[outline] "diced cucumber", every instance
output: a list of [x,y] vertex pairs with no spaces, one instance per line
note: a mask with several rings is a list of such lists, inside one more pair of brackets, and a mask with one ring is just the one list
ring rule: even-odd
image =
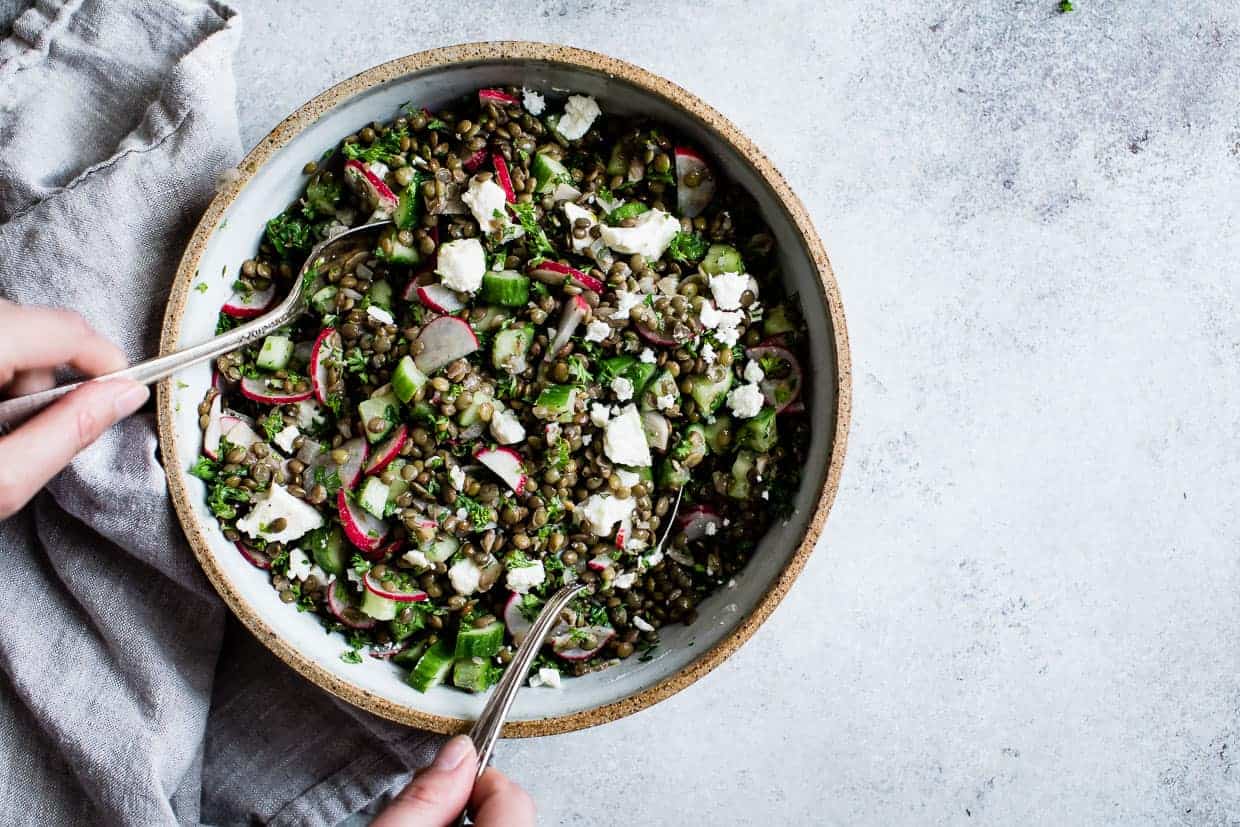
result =
[[476,332],[484,333],[496,331],[505,322],[512,317],[512,312],[508,309],[492,305],[486,305],[481,308],[481,313],[479,317],[471,321],[471,325]]
[[498,667],[489,660],[480,658],[457,659],[453,669],[453,686],[475,693],[485,692],[498,679],[499,671]]
[[492,623],[480,628],[463,625],[457,636],[454,653],[456,658],[489,658],[497,654],[502,646],[505,628],[503,623],[497,620]]
[[[399,614],[388,623],[393,639],[398,642],[403,640],[425,627],[425,617],[419,609],[413,607],[409,622],[401,622]],[[416,655],[412,656],[416,661]],[[417,604],[409,604],[413,606]]]
[[370,590],[365,590],[360,609],[362,613],[377,620],[389,621],[396,617],[398,606],[396,601],[381,597]]
[[673,404],[678,404],[680,397],[680,391],[676,379],[668,370],[664,369],[649,383],[641,397],[641,410],[661,410],[658,399],[669,396],[674,400]]
[[336,182],[316,177],[307,186],[305,196],[307,205],[318,215],[326,215],[334,212],[341,195],[341,188]]
[[737,444],[742,448],[761,453],[771,450],[775,445],[777,441],[776,410],[772,407],[764,407],[756,416],[742,423],[737,432]]
[[412,357],[406,354],[400,359],[392,376],[391,382],[394,395],[402,402],[408,403],[427,382],[428,378],[422,371],[418,369]]
[[342,576],[345,572],[347,561],[344,537],[339,525],[314,530],[301,543],[308,547],[315,562],[328,574]]
[[[388,433],[399,416],[397,412],[398,402],[397,398],[389,393],[382,393],[362,401],[358,407],[359,415],[368,440],[372,443],[380,442]],[[376,419],[384,421],[387,425],[382,431],[376,432],[370,429],[369,424]]]
[[492,348],[492,363],[495,368],[514,375],[524,372],[528,367],[526,355],[534,339],[535,329],[532,324],[519,324],[502,330],[495,335]]
[[607,217],[607,222],[612,225],[617,225],[624,220],[628,218],[634,218],[648,211],[649,207],[638,201],[631,201],[623,204],[610,212]]
[[459,425],[463,427],[468,427],[478,422],[480,417],[479,410],[484,403],[492,402],[492,396],[490,391],[480,390],[474,393],[472,403],[459,412],[457,420]]
[[399,229],[412,229],[417,225],[421,212],[421,187],[424,180],[422,173],[415,169],[413,179],[398,197],[398,203],[392,218]]
[[400,495],[406,492],[409,488],[409,482],[403,479],[400,474],[400,469],[408,463],[403,458],[396,458],[387,466],[393,470],[393,478],[392,482],[388,483],[389,490],[388,501],[389,506],[393,504]]
[[382,260],[393,263],[409,265],[417,265],[421,260],[421,254],[415,247],[402,244],[399,239],[399,229],[394,226],[389,226],[381,232],[375,251],[375,255]]
[[338,293],[338,288],[333,285],[328,285],[320,289],[314,293],[310,300],[311,305],[318,313],[323,314],[332,313],[335,309],[335,300]]
[[428,560],[432,562],[447,562],[458,550],[461,544],[456,538],[450,535],[440,535],[430,542],[423,550]]
[[705,427],[702,423],[691,423],[685,430],[684,440],[691,442],[695,448],[700,445],[703,454],[710,453],[711,450],[709,437]]
[[668,454],[668,458],[688,468],[696,467],[706,455],[708,448],[704,432],[700,426],[695,428],[690,426],[677,440]]
[[293,345],[290,338],[280,335],[272,335],[265,338],[256,360],[257,367],[272,371],[284,369],[290,361],[293,351]]
[[708,444],[712,452],[716,454],[724,454],[732,447],[734,439],[734,422],[730,416],[724,415],[718,415],[714,422],[705,425],[704,429]]
[[381,519],[384,517],[384,512],[388,499],[389,487],[377,477],[367,477],[358,495],[358,503],[364,510]]
[[606,171],[609,176],[627,175],[629,167],[629,162],[627,156],[625,143],[621,141],[614,145],[610,155]]
[[[413,668],[420,657],[426,650],[426,646],[425,642],[417,642],[411,644],[393,656],[392,660],[396,664],[406,668]],[[398,641],[402,640],[409,635],[398,638],[396,628],[399,621],[392,621],[392,628],[393,637]],[[402,628],[406,628],[407,624],[400,624]]]
[[749,475],[754,466],[755,454],[747,449],[738,451],[733,463],[727,488],[728,496],[738,499],[747,499],[750,494],[750,484]]
[[798,329],[793,310],[785,304],[781,303],[766,310],[763,320],[763,335],[772,336],[793,332]]
[[574,412],[576,396],[576,388],[570,385],[551,385],[542,390],[534,406],[543,410],[543,418],[560,420],[572,418]]
[[626,355],[605,358],[601,361],[600,384],[607,385],[617,376],[622,376],[629,380],[633,387],[633,397],[640,397],[649,382],[653,376],[656,369],[654,364],[642,362],[632,356]]
[[528,302],[530,279],[524,275],[514,270],[502,270],[497,272],[488,272],[484,274],[479,295],[483,301],[510,307],[522,307]]
[[680,462],[669,457],[660,463],[658,473],[658,483],[661,488],[676,489],[688,484],[691,477],[691,471]]
[[710,414],[719,409],[725,400],[733,382],[733,374],[730,368],[716,364],[710,366],[704,374],[696,375],[690,379],[691,395],[696,402],[700,411],[705,414]]
[[452,649],[445,640],[440,639],[436,644],[423,653],[416,663],[407,680],[410,686],[423,693],[443,682],[453,667],[454,662]]
[[367,292],[367,296],[370,300],[371,304],[390,311],[392,307],[393,290],[391,284],[385,280],[377,280],[372,282],[371,286]]
[[540,194],[552,193],[559,183],[572,184],[571,174],[561,162],[544,153],[536,153],[531,161],[531,170],[534,174],[537,187],[536,191]]
[[724,273],[745,273],[743,261],[739,252],[734,247],[724,244],[711,244],[704,258],[699,266],[701,271],[709,275],[718,275]]

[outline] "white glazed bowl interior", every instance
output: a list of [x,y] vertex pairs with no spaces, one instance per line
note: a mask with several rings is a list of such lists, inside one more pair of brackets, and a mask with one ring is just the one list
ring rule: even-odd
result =
[[[812,340],[810,410],[816,424],[793,519],[774,526],[733,588],[722,590],[702,603],[695,625],[666,627],[654,657],[645,663],[633,657],[613,668],[564,682],[562,690],[524,691],[518,697],[509,720],[531,721],[594,709],[632,696],[689,666],[728,635],[752,610],[787,565],[804,536],[826,479],[836,421],[836,353],[820,275],[805,242],[780,197],[730,144],[680,107],[627,81],[582,67],[512,58],[431,68],[376,85],[334,106],[273,154],[241,189],[206,244],[197,270],[211,286],[207,293],[189,292],[188,306],[175,333],[179,347],[212,337],[220,307],[236,267],[256,250],[266,221],[298,196],[303,185],[302,166],[366,123],[392,118],[406,101],[434,110],[482,86],[518,85],[543,91],[550,107],[559,107],[568,91],[595,96],[605,113],[648,116],[665,123],[703,147],[721,168],[754,196],[775,237],[787,288],[799,296]],[[172,388],[177,454],[168,464],[170,474],[179,474],[189,496],[190,506],[223,578],[269,631],[341,681],[402,707],[452,719],[473,719],[486,698],[441,687],[422,695],[403,682],[405,671],[389,663],[366,657],[360,665],[341,662],[345,644],[340,635],[327,635],[312,614],[300,613],[279,601],[266,572],[251,567],[224,536],[204,504],[204,483],[186,473],[197,457],[200,441],[196,409],[210,382],[211,366],[202,364],[176,377],[185,385]]]

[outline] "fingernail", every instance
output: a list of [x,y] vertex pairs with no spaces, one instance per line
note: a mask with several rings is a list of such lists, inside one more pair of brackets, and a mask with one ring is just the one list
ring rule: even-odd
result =
[[133,413],[141,407],[149,397],[149,387],[134,382],[130,387],[114,398],[114,410],[118,419],[125,417]]
[[436,756],[432,764],[433,768],[446,771],[455,770],[470,755],[474,752],[473,743],[467,735],[458,735],[450,740],[444,745]]

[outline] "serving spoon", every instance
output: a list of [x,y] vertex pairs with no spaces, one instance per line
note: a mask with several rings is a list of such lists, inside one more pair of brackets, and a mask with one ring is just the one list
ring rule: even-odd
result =
[[319,243],[312,248],[293,283],[291,291],[274,309],[263,315],[206,341],[166,355],[143,361],[122,370],[0,402],[0,435],[4,435],[57,400],[86,384],[124,379],[148,385],[166,378],[182,369],[231,352],[259,340],[300,317],[309,306],[304,276],[310,269],[318,264],[328,250],[341,242],[375,232],[392,224],[392,220],[380,220],[349,229]]

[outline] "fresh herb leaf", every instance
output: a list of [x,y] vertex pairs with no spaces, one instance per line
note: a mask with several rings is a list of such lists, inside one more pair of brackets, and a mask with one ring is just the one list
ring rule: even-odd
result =
[[681,231],[677,233],[673,238],[668,247],[668,251],[674,260],[690,263],[695,263],[701,260],[706,254],[708,246],[705,240],[695,233]]
[[189,473],[198,478],[208,482],[214,480],[218,475],[220,464],[217,460],[213,460],[205,456],[200,456],[193,466],[189,469]]
[[358,554],[354,554],[351,559],[350,566],[359,576],[363,576],[370,571],[372,566],[371,562],[367,560]]
[[240,320],[221,312],[217,319],[215,334],[219,335],[233,329],[238,325]]
[[374,142],[364,147],[357,143],[347,143],[342,146],[341,150],[345,157],[351,160],[359,160],[365,163],[369,163],[377,161],[385,161],[392,156],[400,153],[402,139],[409,136],[407,127],[397,127],[393,126],[376,138]]
[[425,129],[440,131],[445,131],[449,128],[446,122],[439,118],[433,117],[428,122]]
[[362,661],[362,657],[357,649],[350,649],[341,654],[340,659],[344,662],[350,664],[360,664]]
[[550,256],[555,252],[538,222],[535,213],[534,204],[518,203],[509,205],[525,231],[526,245],[527,250],[531,256]]
[[621,205],[610,212],[606,217],[607,223],[614,226],[627,219],[636,217],[648,211],[649,207],[643,203],[636,201],[632,201]]
[[283,419],[277,408],[273,408],[271,412],[259,422],[266,436],[268,441],[273,441],[278,433],[279,433],[285,428]]
[[195,290],[200,293],[205,293],[209,289],[209,285],[205,282],[200,282],[194,285]]
[[1075,10],[1074,5],[1070,0],[1060,0],[1057,7],[1058,12],[1061,14],[1072,12]]
[[464,509],[468,520],[476,529],[494,520],[494,513],[491,509],[472,498],[462,494],[458,494],[454,505],[459,509]]
[[312,245],[312,227],[307,221],[294,217],[287,211],[267,222],[266,237],[280,256],[287,259],[295,252],[307,249]]

